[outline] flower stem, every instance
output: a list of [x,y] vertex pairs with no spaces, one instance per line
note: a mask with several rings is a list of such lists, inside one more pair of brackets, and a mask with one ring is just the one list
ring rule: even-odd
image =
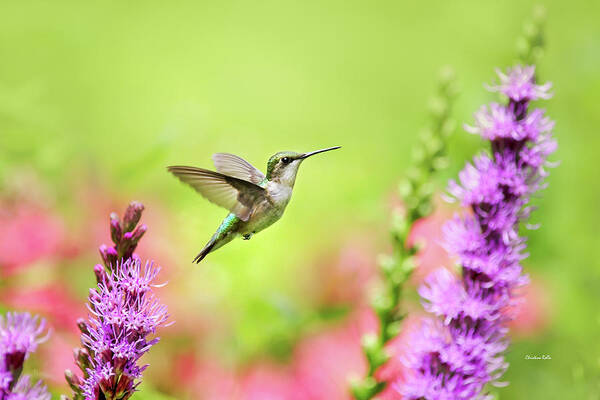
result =
[[534,7],[531,17],[524,22],[522,34],[517,38],[517,63],[524,65],[537,65],[540,59],[543,55],[544,47],[546,43],[544,33],[544,25],[546,17],[546,9],[540,5]]
[[420,248],[416,245],[407,243],[411,228],[415,221],[429,215],[433,211],[432,198],[434,190],[434,174],[447,167],[446,150],[446,139],[453,132],[455,123],[450,118],[453,102],[457,92],[453,70],[445,67],[441,72],[436,95],[432,99],[430,105],[430,124],[419,136],[419,141],[413,152],[413,162],[405,179],[399,184],[399,194],[404,204],[404,212],[394,212],[391,230],[391,237],[393,248],[392,254],[380,257],[379,264],[382,272],[384,287],[381,293],[371,302],[378,319],[379,328],[378,333],[367,333],[362,340],[362,347],[368,364],[367,375],[361,379],[351,382],[351,391],[355,400],[370,400],[385,388],[386,382],[378,380],[375,375],[378,368],[385,364],[389,358],[385,348],[386,344],[400,332],[402,320],[405,316],[400,306],[404,285],[410,277],[415,267],[414,257]]

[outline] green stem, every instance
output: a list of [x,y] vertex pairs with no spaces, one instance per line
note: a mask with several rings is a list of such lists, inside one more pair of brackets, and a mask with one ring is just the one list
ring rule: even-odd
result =
[[413,157],[413,162],[406,177],[399,186],[399,193],[405,205],[404,213],[394,213],[391,234],[393,250],[391,255],[381,257],[379,264],[382,271],[384,287],[381,293],[373,300],[372,305],[378,318],[379,332],[365,335],[362,340],[362,346],[368,365],[366,376],[351,383],[351,392],[356,400],[369,400],[385,389],[386,382],[378,381],[375,376],[376,372],[390,358],[385,349],[388,342],[398,335],[405,315],[400,307],[404,285],[410,277],[415,267],[415,257],[419,246],[407,244],[410,230],[415,221],[428,215],[432,212],[433,179],[436,172],[446,167],[446,140],[455,128],[450,118],[452,101],[456,94],[456,90],[453,71],[446,67],[442,72],[439,82],[437,95],[432,99],[430,110],[432,124],[421,133]]
[[546,12],[545,7],[538,5],[534,7],[531,18],[525,22],[523,26],[523,31],[517,40],[517,61],[522,64],[532,65],[537,64],[540,58],[542,57],[545,44],[544,27]]

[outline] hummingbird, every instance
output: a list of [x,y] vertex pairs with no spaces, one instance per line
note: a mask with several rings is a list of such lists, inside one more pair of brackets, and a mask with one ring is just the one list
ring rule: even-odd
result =
[[336,146],[305,153],[299,153],[288,151],[279,152],[270,157],[267,163],[267,176],[241,157],[227,153],[215,153],[212,158],[216,171],[188,166],[170,166],[166,168],[180,180],[193,188],[209,201],[230,211],[215,233],[192,262],[199,263],[210,253],[218,249],[240,235],[245,240],[249,240],[252,236],[268,227],[281,218],[290,200],[299,167],[304,160],[313,155],[337,149],[342,146]]

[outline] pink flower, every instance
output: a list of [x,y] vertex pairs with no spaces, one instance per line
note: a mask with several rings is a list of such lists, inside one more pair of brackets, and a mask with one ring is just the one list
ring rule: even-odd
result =
[[172,379],[176,379],[178,384],[185,388],[187,392],[186,398],[220,400],[228,400],[235,399],[234,395],[239,389],[237,380],[233,371],[229,370],[218,364],[218,361],[200,360],[196,360],[195,356],[186,353],[175,358],[175,365],[173,369]]
[[359,305],[365,302],[365,293],[369,283],[375,275],[376,270],[375,261],[375,253],[371,238],[357,235],[344,240],[339,248],[333,253],[319,257],[311,271],[306,291],[311,292],[307,295],[314,299],[318,306],[340,306]]
[[293,360],[297,383],[302,389],[304,393],[303,400],[337,399],[349,399],[348,378],[352,376],[361,376],[365,371],[366,366],[360,345],[360,339],[363,333],[367,332],[366,325],[374,325],[372,317],[365,314],[356,313],[346,323],[303,339],[296,348]]
[[[286,363],[267,360],[254,361],[238,372],[220,365],[211,360],[199,360],[190,355],[182,355],[177,358],[171,379],[179,379],[180,384],[190,391],[186,394],[193,398],[217,400],[265,400],[274,399],[297,400],[351,400],[348,388],[348,378],[362,374],[366,366],[360,346],[360,339],[365,332],[375,330],[376,322],[371,310],[365,307],[352,313],[345,322],[325,328],[321,331],[305,337],[298,342],[290,360]],[[403,365],[391,362],[382,373],[384,377],[397,377]],[[390,349],[395,351],[403,348],[403,339],[399,338],[390,344]],[[391,390],[384,392],[383,400],[398,399],[398,395]],[[410,318],[406,323],[412,326]]]
[[25,309],[34,311],[48,317],[49,321],[55,326],[59,328],[66,328],[74,333],[78,333],[75,323],[78,316],[85,312],[85,306],[61,284],[58,283],[35,289],[13,288],[6,289],[0,293],[0,302],[16,309]]
[[46,346],[41,347],[39,352],[42,360],[42,367],[41,369],[44,373],[44,380],[54,385],[58,385],[66,388],[64,376],[65,369],[75,370],[76,365],[73,359],[73,349],[77,344],[76,336],[69,334],[62,333],[53,326],[54,332]]
[[61,220],[57,217],[40,209],[25,205],[8,206],[0,205],[0,267],[4,276],[12,274],[21,268],[39,259],[56,255],[59,251],[64,238],[64,228]]
[[540,276],[536,276],[530,279],[531,283],[522,289],[521,297],[517,298],[516,304],[509,310],[513,318],[509,323],[510,332],[512,336],[524,338],[534,337],[542,332],[547,328],[551,321],[553,308],[549,294],[553,291],[549,288]]
[[419,328],[423,317],[417,311],[413,312],[411,311],[408,317],[402,323],[402,329],[399,335],[392,339],[386,346],[386,350],[390,356],[389,361],[379,368],[375,375],[376,379],[381,382],[387,382],[385,389],[377,395],[377,399],[382,400],[399,400],[402,398],[394,387],[394,383],[399,380],[403,380],[406,374],[407,369],[402,361],[409,351],[410,342],[409,339]]
[[425,278],[434,270],[442,266],[449,267],[452,265],[451,257],[443,246],[443,229],[444,224],[448,219],[452,212],[452,208],[440,201],[436,201],[435,210],[430,216],[417,220],[413,225],[407,241],[407,245],[414,245],[419,242],[424,246],[419,252],[417,256],[417,266],[411,278],[411,283],[417,286],[423,282]]
[[240,400],[278,400],[282,399],[297,400],[304,399],[301,389],[294,386],[297,384],[290,373],[289,369],[282,365],[277,365],[271,362],[263,362],[253,365],[247,370],[241,378],[240,389],[237,398]]

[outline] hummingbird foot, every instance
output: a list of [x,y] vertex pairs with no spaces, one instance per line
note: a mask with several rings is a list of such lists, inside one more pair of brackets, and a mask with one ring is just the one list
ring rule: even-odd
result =
[[242,235],[243,239],[244,240],[248,240],[252,237],[252,233],[250,233]]

